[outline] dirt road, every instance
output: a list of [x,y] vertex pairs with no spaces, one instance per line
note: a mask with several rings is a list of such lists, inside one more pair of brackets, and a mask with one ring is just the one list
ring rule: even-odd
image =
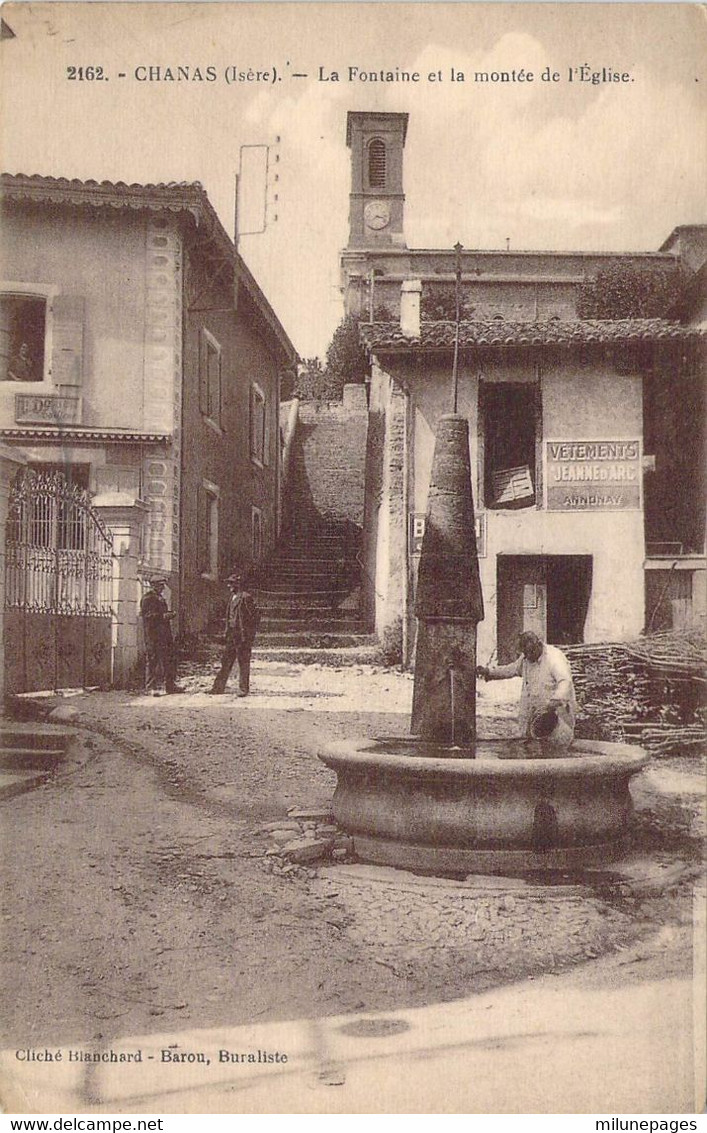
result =
[[668,956],[659,961],[667,975],[690,971],[690,884],[661,896],[618,902],[579,898],[562,906],[558,920],[537,900],[531,909],[481,896],[498,931],[466,934],[463,920],[441,912],[433,950],[411,936],[414,913],[417,934],[425,935],[427,910],[436,904],[417,894],[391,901],[379,888],[374,918],[366,891],[315,877],[282,878],[265,872],[262,826],[295,806],[329,801],[335,780],[315,756],[329,741],[347,736],[406,733],[411,683],[407,677],[379,672],[328,673],[272,667],[254,671],[254,693],[246,700],[207,697],[208,676],[197,668],[187,679],[187,695],[156,699],[120,693],[86,694],[69,702],[79,710],[80,738],[75,755],[41,788],[3,804],[3,861],[6,878],[2,941],[3,1047],[102,1042],[127,1035],[408,1007],[437,1002],[632,946],[661,927],[669,932]]

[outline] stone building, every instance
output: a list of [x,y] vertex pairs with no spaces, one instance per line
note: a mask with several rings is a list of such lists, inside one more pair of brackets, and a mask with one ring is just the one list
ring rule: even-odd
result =
[[137,660],[140,581],[155,571],[167,576],[181,634],[189,635],[205,629],[212,609],[223,602],[222,579],[235,561],[256,562],[274,545],[278,533],[280,473],[279,382],[282,372],[296,364],[295,350],[259,286],[235,250],[200,184],[142,185],[3,175],[0,287],[0,442],[35,468],[61,471],[72,484],[89,491],[93,508],[113,539],[117,576],[114,582],[112,679],[125,681]]
[[[707,254],[707,225],[678,229],[659,251],[642,253],[535,252],[407,248],[404,235],[403,155],[409,116],[351,112],[346,123],[352,170],[349,241],[340,258],[346,310],[358,316],[371,363],[363,561],[368,620],[381,637],[398,638],[404,658],[410,659],[415,628],[413,605],[435,430],[440,415],[457,410],[470,421],[470,452],[486,618],[479,628],[479,658],[512,659],[519,630],[527,627],[554,643],[630,639],[651,625],[704,623],[705,529],[703,508],[704,314],[694,293],[690,308],[674,318],[581,318],[577,307],[586,284],[609,267],[656,277],[681,266],[693,289]],[[667,612],[655,581],[667,571],[677,598]],[[455,320],[458,277],[461,318]],[[455,354],[457,359],[456,394],[452,386]]]

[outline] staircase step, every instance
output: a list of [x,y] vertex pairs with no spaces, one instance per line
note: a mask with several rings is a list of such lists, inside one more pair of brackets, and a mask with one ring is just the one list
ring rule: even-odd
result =
[[47,773],[54,769],[64,758],[69,744],[76,734],[75,730],[64,727],[2,720],[0,724],[0,767],[4,770],[34,773]]
[[336,580],[336,590],[349,590],[358,588],[359,582],[358,577],[347,578],[343,572],[337,572],[334,563],[329,571],[310,575],[305,572],[294,572],[280,576],[272,576],[263,581],[261,593],[296,593],[325,592],[330,593]]
[[0,747],[0,768],[15,770],[50,770],[65,758],[65,748],[61,747],[51,749],[46,747]]
[[304,645],[282,646],[273,645],[267,648],[262,648],[257,651],[259,660],[286,662],[293,664],[315,664],[331,667],[342,667],[377,663],[379,656],[377,643],[376,645],[330,646],[322,648]]
[[287,559],[304,560],[308,562],[333,562],[343,560],[355,559],[358,552],[345,545],[328,546],[312,545],[304,541],[300,544],[293,544],[288,546],[284,555]]
[[258,654],[262,648],[286,645],[322,648],[364,646],[377,644],[377,638],[373,635],[365,633],[338,631],[331,632],[321,631],[311,631],[304,629],[297,631],[267,631],[258,634],[254,649],[254,654]]
[[48,779],[49,771],[36,770],[13,772],[3,772],[0,776],[0,800],[4,800],[24,793],[40,785]]
[[367,633],[366,627],[356,612],[352,613],[341,612],[338,617],[336,614],[326,617],[313,617],[298,619],[292,618],[264,617],[260,624],[260,635],[267,633],[301,632],[306,629],[313,632],[338,633],[344,632],[357,633]]
[[288,547],[287,553],[281,552],[280,556],[272,562],[272,569],[277,573],[290,570],[300,570],[304,568],[310,568],[314,573],[326,570],[333,564],[341,564],[354,569],[360,569],[360,565],[356,556],[350,554],[338,556],[327,555],[320,557],[308,552],[305,547],[297,549]]
[[288,610],[306,609],[304,610],[336,608],[344,601],[350,593],[349,589],[330,590],[292,591],[259,591],[257,595],[258,605],[262,612],[277,610],[277,614],[272,616],[288,616]]
[[17,722],[4,719],[0,724],[0,748],[7,749],[46,749],[53,750],[60,749],[64,751],[76,734],[74,729],[57,726]]

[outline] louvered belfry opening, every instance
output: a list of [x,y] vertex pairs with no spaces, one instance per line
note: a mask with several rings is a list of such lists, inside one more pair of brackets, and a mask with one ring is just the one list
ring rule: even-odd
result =
[[372,188],[384,188],[386,184],[386,150],[385,143],[379,138],[375,138],[369,143],[368,154],[368,164],[369,186]]

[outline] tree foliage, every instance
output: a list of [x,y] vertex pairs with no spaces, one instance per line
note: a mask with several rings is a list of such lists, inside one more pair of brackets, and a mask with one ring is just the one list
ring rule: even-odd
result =
[[359,320],[351,314],[345,316],[335,331],[326,353],[325,369],[329,388],[336,390],[335,396],[340,397],[343,392],[343,385],[350,383],[364,383],[368,370],[368,359],[359,339]]
[[294,395],[306,400],[323,401],[336,401],[342,398],[344,385],[350,383],[363,383],[368,371],[367,357],[359,339],[359,319],[347,314],[338,326],[328,347],[324,363],[317,357],[304,359],[300,365],[293,391]]
[[592,319],[649,318],[665,317],[670,307],[677,300],[684,282],[684,276],[679,268],[648,269],[629,264],[616,264],[600,271],[595,278],[583,284],[578,299],[578,313],[581,318]]
[[293,391],[294,395],[305,400],[318,400],[325,399],[325,375],[321,359],[317,357],[304,358],[299,367]]

